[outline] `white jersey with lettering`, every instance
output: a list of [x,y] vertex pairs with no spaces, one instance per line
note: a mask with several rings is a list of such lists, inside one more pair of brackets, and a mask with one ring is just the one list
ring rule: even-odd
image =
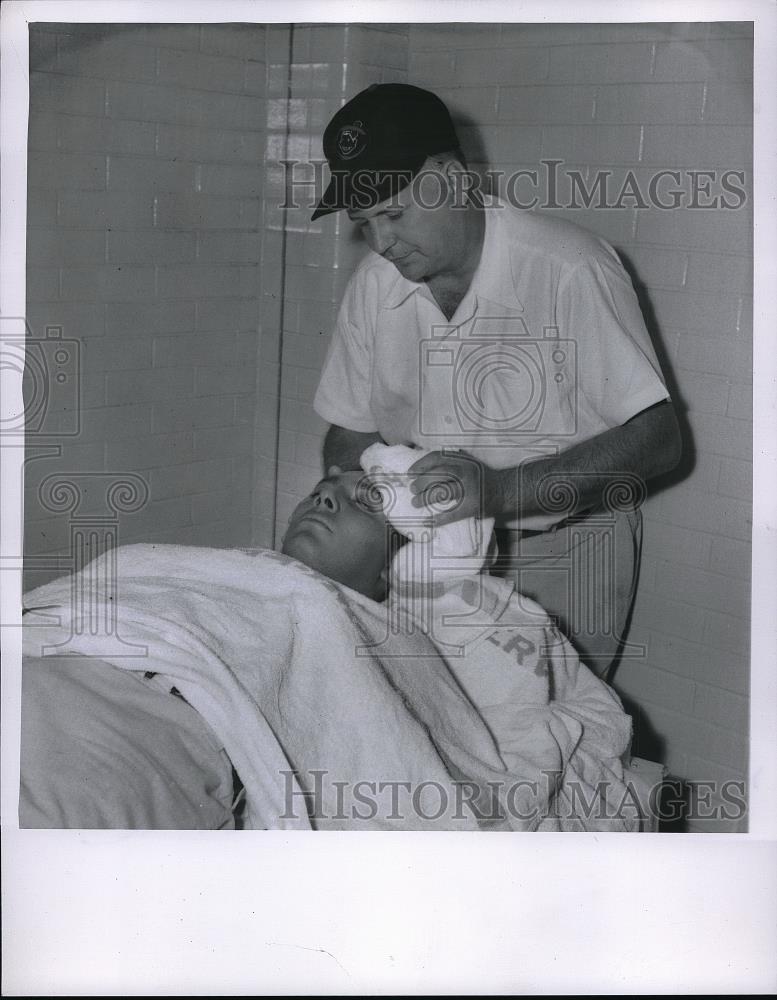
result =
[[538,804],[535,829],[634,829],[636,804],[624,781],[623,758],[630,746],[631,722],[615,692],[588,669],[547,613],[535,602],[515,592],[512,583],[483,573],[426,584],[395,581],[394,601],[406,626],[428,632],[460,685],[491,731],[508,774],[524,785],[538,784],[534,794],[515,798],[531,811]]

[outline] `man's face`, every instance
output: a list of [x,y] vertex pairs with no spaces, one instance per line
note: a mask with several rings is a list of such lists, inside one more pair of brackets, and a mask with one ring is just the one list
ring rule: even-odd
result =
[[381,599],[381,576],[388,563],[387,523],[374,490],[370,491],[368,478],[361,472],[343,472],[332,469],[329,476],[320,482],[308,497],[299,504],[291,516],[281,551],[334,580],[375,599]]
[[462,212],[452,206],[453,197],[448,176],[443,167],[428,161],[426,166],[411,184],[393,197],[370,208],[348,210],[348,217],[355,222],[371,249],[393,263],[402,276],[417,283],[456,270],[466,254],[462,222]]

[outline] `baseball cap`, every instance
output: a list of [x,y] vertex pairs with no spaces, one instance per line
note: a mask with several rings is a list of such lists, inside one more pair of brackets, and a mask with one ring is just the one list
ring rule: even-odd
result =
[[426,90],[408,84],[373,84],[350,100],[333,116],[324,133],[323,146],[332,177],[311,219],[347,208],[365,208],[386,200],[407,186],[420,169],[428,156],[456,148],[458,140],[448,109],[440,98]]

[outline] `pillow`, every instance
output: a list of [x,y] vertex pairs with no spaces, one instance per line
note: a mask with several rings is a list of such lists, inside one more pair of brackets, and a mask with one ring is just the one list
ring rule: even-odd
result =
[[19,818],[21,828],[234,829],[232,767],[226,753],[198,712],[141,671],[124,670],[94,658],[63,656],[23,660],[21,771]]

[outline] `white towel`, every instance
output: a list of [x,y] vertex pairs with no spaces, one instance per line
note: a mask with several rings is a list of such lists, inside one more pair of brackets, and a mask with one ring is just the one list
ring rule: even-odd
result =
[[382,498],[386,517],[395,529],[411,540],[397,554],[392,562],[391,575],[395,582],[430,585],[479,573],[486,562],[494,525],[493,517],[482,519],[471,517],[439,526],[429,527],[428,516],[450,508],[450,504],[440,503],[433,509],[413,507],[410,486],[413,476],[407,472],[413,464],[430,452],[401,445],[393,446],[374,444],[367,448],[361,456],[361,466],[371,477]]

